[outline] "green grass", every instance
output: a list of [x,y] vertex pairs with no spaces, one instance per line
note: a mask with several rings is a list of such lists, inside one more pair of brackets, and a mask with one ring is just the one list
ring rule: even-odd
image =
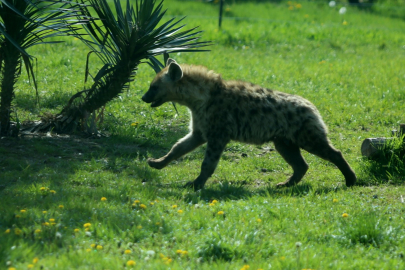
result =
[[[153,70],[146,65],[141,65],[135,81],[127,92],[107,106],[100,130],[109,136],[96,139],[77,136],[24,136],[18,139],[2,138],[0,144],[0,269],[26,269],[31,264],[36,269],[240,269],[247,265],[252,269],[405,269],[404,182],[401,152],[394,151],[379,163],[362,159],[359,149],[364,138],[390,136],[390,131],[404,121],[405,102],[405,21],[398,19],[349,7],[345,16],[338,13],[340,6],[331,9],[326,3],[300,2],[303,7],[290,10],[287,2],[226,4],[222,29],[217,28],[218,5],[201,2],[166,0],[167,17],[188,15],[186,22],[190,27],[200,25],[205,40],[213,40],[215,44],[208,53],[171,55],[179,62],[204,65],[222,74],[225,79],[238,79],[254,82],[266,87],[304,96],[317,106],[329,128],[331,142],[341,150],[359,177],[359,185],[346,189],[342,174],[331,164],[305,152],[304,156],[311,167],[301,184],[293,188],[276,189],[275,184],[285,180],[293,171],[273,149],[272,143],[258,146],[235,143],[229,144],[214,175],[210,179],[204,191],[194,193],[181,187],[198,176],[204,153],[203,146],[160,171],[150,169],[145,162],[148,157],[159,157],[167,152],[172,144],[188,132],[189,115],[185,108],[178,106],[179,116],[170,103],[153,110],[140,100],[154,76]],[[14,105],[20,121],[37,120],[42,114],[59,112],[70,96],[84,87],[85,57],[88,51],[78,40],[68,39],[66,43],[38,47],[29,52],[37,57],[40,104],[35,104],[35,92],[24,73],[19,81]],[[94,74],[101,64],[92,57],[90,68]],[[136,266],[126,265],[129,260],[136,261]],[[85,223],[91,223],[86,232]]]

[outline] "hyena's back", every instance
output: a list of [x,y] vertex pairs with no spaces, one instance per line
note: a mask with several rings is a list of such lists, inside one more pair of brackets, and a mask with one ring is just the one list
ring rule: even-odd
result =
[[302,97],[271,90],[249,83],[237,81],[229,81],[224,83],[223,87],[212,91],[210,100],[207,104],[207,109],[206,113],[212,117],[208,122],[213,124],[217,122],[222,126],[227,128],[226,133],[229,134],[232,140],[248,143],[261,144],[272,141],[276,138],[284,138],[289,140],[303,148],[317,143],[321,140],[327,141],[327,129],[316,107],[310,102]]

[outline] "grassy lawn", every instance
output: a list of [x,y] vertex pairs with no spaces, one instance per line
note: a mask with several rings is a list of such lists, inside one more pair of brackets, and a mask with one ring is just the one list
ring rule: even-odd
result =
[[[349,7],[345,14],[338,14],[341,6],[329,7],[326,2],[226,3],[222,28],[218,29],[218,4],[193,1],[166,0],[167,17],[188,15],[185,21],[189,27],[200,25],[204,39],[215,43],[207,53],[183,53],[170,56],[182,63],[204,65],[222,74],[225,79],[239,79],[307,98],[317,106],[329,128],[331,142],[341,151],[358,176],[359,184],[352,188],[345,188],[343,176],[334,165],[307,153],[302,153],[311,167],[302,182],[294,188],[277,189],[275,185],[291,175],[293,171],[275,150],[272,143],[259,146],[231,143],[227,147],[216,171],[202,191],[194,193],[181,187],[198,176],[205,148],[201,147],[160,171],[148,168],[146,158],[163,156],[176,141],[188,132],[189,115],[186,108],[177,106],[179,113],[168,103],[154,110],[140,100],[154,76],[153,70],[146,64],[141,65],[137,76],[130,89],[106,107],[100,131],[108,136],[96,138],[52,134],[0,139],[0,269],[294,269],[405,269],[405,195],[404,178],[395,162],[379,165],[361,158],[360,145],[365,138],[387,136],[405,120],[405,21]],[[38,47],[30,52],[38,59],[37,75],[40,102],[36,105],[34,88],[23,73],[16,92],[14,118],[20,121],[35,120],[48,113],[58,113],[71,96],[84,87],[85,60],[88,50],[79,40],[67,39],[65,43]],[[91,58],[90,68],[94,74],[100,66],[96,58]]]

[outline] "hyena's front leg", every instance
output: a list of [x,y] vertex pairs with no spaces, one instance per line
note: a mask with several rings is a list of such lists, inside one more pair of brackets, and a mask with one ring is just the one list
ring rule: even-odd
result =
[[208,140],[207,147],[204,159],[201,168],[201,173],[194,181],[186,183],[185,187],[191,187],[195,190],[199,190],[203,188],[205,184],[208,179],[214,172],[217,166],[222,153],[226,145],[230,140]]
[[193,150],[205,142],[200,132],[191,132],[181,139],[175,144],[173,146],[171,150],[164,156],[158,159],[149,158],[147,162],[149,166],[157,169],[161,169],[168,165],[172,161],[176,159]]

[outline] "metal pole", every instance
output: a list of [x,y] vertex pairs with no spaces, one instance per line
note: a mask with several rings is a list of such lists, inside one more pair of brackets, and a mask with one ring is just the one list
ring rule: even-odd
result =
[[220,4],[219,17],[219,28],[221,28],[222,18],[223,8],[223,4],[224,0],[220,0]]

